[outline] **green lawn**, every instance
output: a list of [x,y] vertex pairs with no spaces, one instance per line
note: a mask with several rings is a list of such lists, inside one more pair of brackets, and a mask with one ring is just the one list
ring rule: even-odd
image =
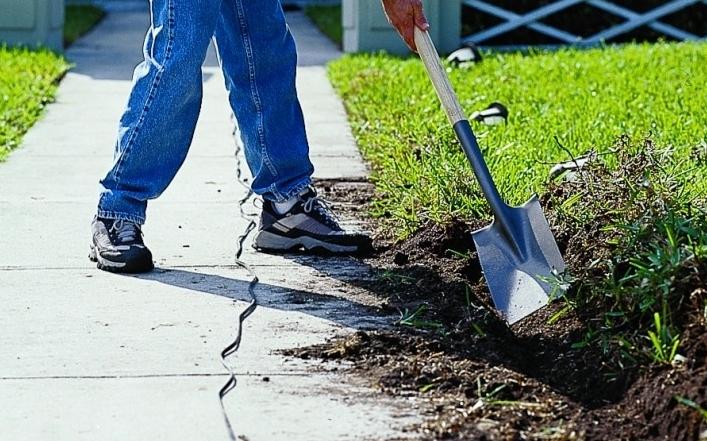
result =
[[[571,289],[547,324],[555,323],[572,309],[589,318],[582,337],[571,348],[599,347],[616,369],[655,363],[668,365],[695,345],[694,336],[686,329],[688,294],[704,284],[707,264],[707,104],[707,43],[636,44],[584,51],[571,49],[530,54],[487,54],[482,63],[466,68],[447,67],[466,112],[482,109],[495,100],[503,103],[511,110],[508,123],[494,126],[472,123],[502,194],[513,203],[522,203],[534,192],[552,191],[542,200],[556,236],[566,247],[564,254],[569,270],[560,280]],[[345,56],[329,65],[329,76],[345,103],[354,134],[363,153],[373,166],[376,189],[373,212],[393,234],[404,238],[428,220],[442,224],[454,216],[468,221],[481,217],[488,220],[491,215],[418,58],[401,59],[381,54]],[[598,152],[602,161],[593,164],[573,182],[548,183],[550,167],[591,150]],[[694,301],[699,314],[707,310],[704,296]]]
[[342,28],[342,9],[340,5],[335,6],[309,6],[305,8],[305,12],[318,28],[334,42],[341,46],[342,42],[343,29]]
[[64,38],[65,46],[69,46],[75,42],[78,38],[86,33],[90,30],[105,16],[105,12],[101,9],[90,5],[70,5],[66,7],[66,20],[64,30]]
[[[0,46],[0,161],[4,160],[10,152],[19,145],[24,134],[40,117],[46,104],[53,100],[58,81],[69,68],[69,64],[63,57],[46,50],[33,51],[17,48],[8,48]],[[67,46],[89,30],[104,16],[100,9],[90,6],[68,6],[66,11],[65,40]]]
[[31,127],[42,114],[45,104],[52,101],[57,85],[57,80],[66,72],[69,67],[68,63],[61,57],[49,51],[29,51],[25,49],[16,49],[0,48],[0,161],[5,159],[11,150],[18,146],[24,133]]
[[[631,45],[592,50],[566,50],[528,55],[516,54],[487,55],[483,62],[468,69],[449,68],[450,74],[466,112],[481,110],[495,100],[504,103],[510,110],[509,122],[495,127],[472,123],[501,191],[513,204],[523,202],[534,192],[543,192],[551,165],[569,159],[568,151],[578,156],[592,149],[604,153],[609,151],[621,135],[629,134],[637,147],[648,136],[660,147],[674,148],[676,157],[686,159],[679,176],[686,186],[686,198],[704,192],[707,185],[707,166],[693,158],[695,148],[707,149],[707,95],[703,86],[707,83],[707,43]],[[345,102],[354,133],[365,156],[374,166],[374,180],[381,197],[375,202],[374,213],[391,220],[397,235],[405,236],[427,219],[440,222],[454,215],[465,219],[489,215],[464,156],[458,146],[422,66],[417,58],[401,59],[381,54],[347,56],[329,65],[330,78]]]

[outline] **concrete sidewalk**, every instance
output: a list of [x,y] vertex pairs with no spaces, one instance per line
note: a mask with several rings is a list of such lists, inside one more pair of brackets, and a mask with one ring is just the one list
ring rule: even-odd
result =
[[[234,140],[222,77],[212,54],[204,67],[205,99],[195,141],[185,165],[166,194],[150,206],[145,234],[160,269],[137,278],[99,272],[86,258],[90,223],[96,206],[97,182],[110,165],[117,122],[129,90],[132,67],[139,61],[147,11],[116,11],[66,54],[77,66],[62,82],[57,101],[25,138],[24,146],[0,166],[0,297],[4,315],[0,323],[0,436],[5,440],[227,440],[216,392],[227,379],[218,355],[233,337],[237,316],[247,301],[248,275],[233,264],[236,238],[247,224],[238,215],[237,202],[246,191],[235,180]],[[333,335],[357,329],[382,326],[390,320],[375,314],[373,296],[348,282],[367,273],[367,267],[351,259],[289,258],[256,254],[248,244],[244,260],[253,265],[261,280],[257,293],[262,305],[246,324],[242,349],[230,360],[238,374],[240,384],[227,399],[227,409],[238,434],[251,441],[364,440],[403,436],[402,429],[415,421],[413,403],[385,401],[371,389],[311,363],[283,358],[276,350],[321,342]],[[299,89],[307,119],[318,177],[360,179],[367,171],[354,145],[342,107],[326,79],[323,63],[340,54],[300,13],[288,16],[300,49]]]

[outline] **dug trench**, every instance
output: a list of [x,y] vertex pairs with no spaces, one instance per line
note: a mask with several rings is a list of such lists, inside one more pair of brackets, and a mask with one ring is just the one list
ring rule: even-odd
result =
[[[452,219],[442,223],[429,223],[403,241],[393,241],[377,221],[367,219],[369,228],[375,232],[376,254],[364,259],[377,277],[348,281],[367,289],[383,300],[383,312],[399,314],[400,318],[391,329],[357,333],[319,345],[285,351],[286,356],[341,362],[345,369],[389,395],[403,398],[412,396],[424,403],[424,423],[411,429],[415,439],[488,440],[544,439],[619,440],[707,440],[707,344],[706,311],[707,261],[687,262],[673,285],[680,300],[672,317],[680,331],[679,356],[671,363],[652,363],[635,344],[631,347],[632,327],[640,328],[640,322],[626,321],[607,332],[607,316],[617,309],[599,297],[583,293],[583,284],[572,280],[567,295],[509,329],[492,308],[470,234],[486,222]],[[571,274],[583,280],[601,280],[609,270],[618,279],[627,271],[623,257],[616,257],[616,230],[607,229],[608,215],[601,215],[601,208],[627,206],[627,216],[641,217],[657,205],[629,194],[629,182],[640,178],[653,163],[649,156],[625,158],[625,167],[612,171],[600,164],[582,171],[579,179],[551,185],[542,202]],[[375,186],[365,182],[319,181],[318,186],[337,207],[360,217],[362,207],[375,197]],[[561,211],[568,199],[579,194],[588,207],[590,196],[596,199],[595,213],[586,221],[569,220]]]

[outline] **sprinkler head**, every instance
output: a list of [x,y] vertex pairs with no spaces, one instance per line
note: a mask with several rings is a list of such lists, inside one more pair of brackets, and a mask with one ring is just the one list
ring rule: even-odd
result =
[[470,119],[480,122],[487,125],[496,125],[507,121],[509,113],[507,108],[502,103],[494,102],[483,110],[472,113]]
[[477,63],[482,61],[482,57],[480,52],[477,46],[472,43],[464,43],[464,46],[457,50],[453,52],[447,57],[447,61],[453,64],[460,66],[467,65],[473,63]]

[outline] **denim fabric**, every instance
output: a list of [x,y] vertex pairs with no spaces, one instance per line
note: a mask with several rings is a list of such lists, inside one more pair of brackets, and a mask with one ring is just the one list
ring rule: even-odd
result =
[[101,182],[103,187],[98,206],[98,215],[105,218],[130,220],[141,224],[145,221],[147,201],[158,197],[168,186],[184,161],[191,143],[202,100],[202,66],[209,43],[213,39],[216,44],[229,95],[229,101],[237,120],[245,147],[246,158],[254,178],[251,186],[255,192],[270,200],[281,202],[298,193],[311,182],[312,167],[302,114],[295,87],[297,57],[295,43],[289,31],[279,0],[150,0],[151,24],[144,43],[144,61],[135,68],[132,93],[120,122],[113,167]]

